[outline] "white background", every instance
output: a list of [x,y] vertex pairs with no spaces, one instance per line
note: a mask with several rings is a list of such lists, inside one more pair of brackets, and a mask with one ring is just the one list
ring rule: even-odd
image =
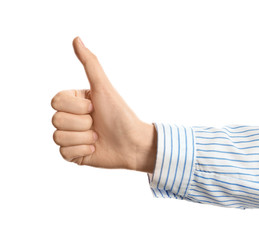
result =
[[6,240],[13,239],[63,239],[200,239],[249,239],[258,237],[259,210],[239,210],[170,199],[166,200],[153,198],[145,173],[122,170],[109,170],[77,165],[63,160],[52,138],[54,128],[51,123],[51,118],[54,112],[50,105],[51,99],[59,90],[89,88],[89,84],[81,65],[75,56],[72,47],[72,39],[79,35],[85,43],[97,56],[112,83],[129,105],[142,120],[148,122],[164,122],[188,125],[222,126],[232,124],[258,125],[259,37],[259,1],[231,1],[227,0],[207,1],[140,1],[100,1],[96,0],[72,1],[8,1],[0,0],[0,102],[1,106],[0,197],[0,239]]

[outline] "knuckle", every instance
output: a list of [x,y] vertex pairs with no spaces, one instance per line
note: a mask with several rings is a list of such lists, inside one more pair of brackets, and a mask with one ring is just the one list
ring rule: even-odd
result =
[[61,147],[60,148],[60,153],[61,155],[64,159],[70,161],[68,160],[72,160],[69,158],[69,155],[66,149],[67,148]]
[[53,108],[56,110],[58,110],[60,106],[61,100],[60,94],[59,96],[58,94],[54,97],[53,98],[51,102],[52,109]]
[[51,105],[53,109],[54,108],[55,110],[56,98],[57,97],[53,97],[51,101]]
[[95,60],[98,60],[97,56],[93,53],[91,51],[91,58]]
[[51,101],[51,105],[54,109],[58,110],[60,106],[62,101],[62,97],[65,95],[65,91],[61,91],[59,92],[53,97]]
[[61,91],[60,91],[55,95],[59,97],[65,95],[65,93],[68,91],[63,90]]
[[60,131],[58,130],[56,130],[53,135],[53,139],[54,141],[57,145],[60,145],[62,139],[62,135]]
[[62,119],[63,121],[62,114],[61,112],[57,112],[53,115],[52,120],[52,124],[57,128],[61,126],[62,124]]

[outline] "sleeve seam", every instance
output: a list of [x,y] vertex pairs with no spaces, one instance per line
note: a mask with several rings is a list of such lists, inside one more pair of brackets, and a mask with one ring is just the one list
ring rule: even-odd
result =
[[194,173],[196,169],[196,164],[195,164],[197,160],[196,159],[196,140],[195,129],[194,131],[193,127],[191,127],[193,135],[193,163],[192,170],[190,175],[190,179],[185,193],[183,197],[188,197],[189,193],[190,186],[192,182],[194,177]]

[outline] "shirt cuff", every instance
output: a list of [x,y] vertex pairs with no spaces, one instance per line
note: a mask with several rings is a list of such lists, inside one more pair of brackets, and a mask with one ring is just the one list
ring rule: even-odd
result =
[[157,151],[155,168],[153,173],[148,173],[148,181],[154,196],[159,197],[153,192],[159,191],[159,192],[163,191],[172,195],[177,196],[184,197],[188,195],[188,188],[193,176],[193,172],[195,161],[195,142],[194,133],[192,127],[172,125],[167,123],[153,123],[156,129],[157,133]]

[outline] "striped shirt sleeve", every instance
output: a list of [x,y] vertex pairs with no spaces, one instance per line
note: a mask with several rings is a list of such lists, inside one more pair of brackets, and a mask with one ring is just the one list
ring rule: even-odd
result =
[[231,125],[220,128],[201,126],[181,126],[165,123],[154,123],[157,133],[157,151],[155,168],[153,173],[148,173],[148,180],[153,196],[159,198],[172,198],[205,204],[211,204],[216,206],[238,208],[244,209],[249,208],[259,208],[259,127],[251,126]]

